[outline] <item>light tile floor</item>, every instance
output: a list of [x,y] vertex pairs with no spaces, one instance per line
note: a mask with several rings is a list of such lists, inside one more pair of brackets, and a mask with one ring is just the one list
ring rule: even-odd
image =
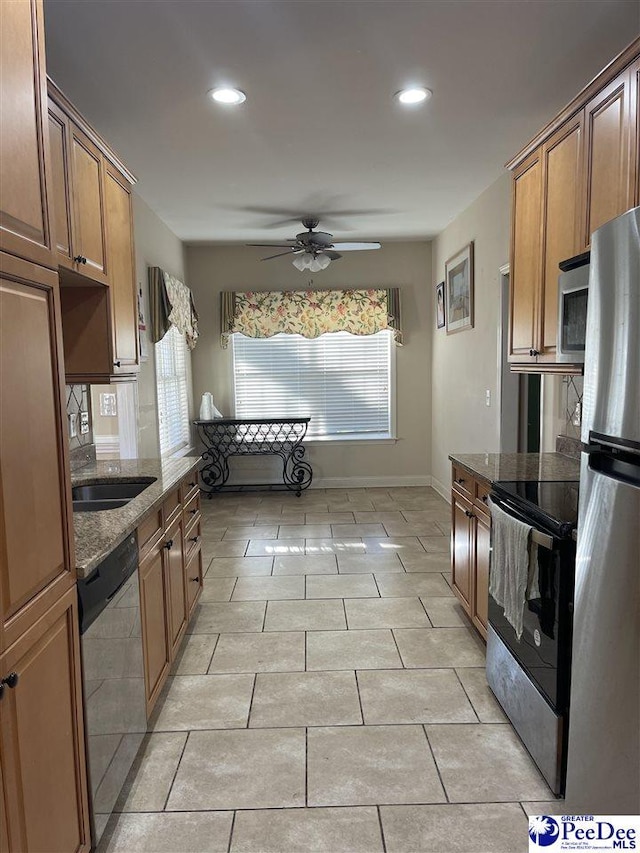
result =
[[219,496],[203,502],[203,559],[207,570],[201,602],[150,725],[149,732],[101,844],[100,853],[192,853],[209,851],[279,853],[409,853],[517,853],[528,850],[526,814],[550,807],[551,793],[488,689],[484,674],[484,646],[451,592],[449,566],[449,506],[430,488],[311,490],[300,496],[275,492]]

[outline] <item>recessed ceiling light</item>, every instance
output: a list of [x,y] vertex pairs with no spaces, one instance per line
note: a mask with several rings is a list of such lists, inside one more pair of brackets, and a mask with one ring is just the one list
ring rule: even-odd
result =
[[218,103],[229,105],[237,105],[246,101],[246,94],[240,90],[233,88],[224,87],[211,90],[209,94],[212,99]]
[[430,98],[432,94],[432,90],[422,87],[415,87],[401,90],[393,95],[397,100],[403,104],[408,105],[413,105],[421,103]]

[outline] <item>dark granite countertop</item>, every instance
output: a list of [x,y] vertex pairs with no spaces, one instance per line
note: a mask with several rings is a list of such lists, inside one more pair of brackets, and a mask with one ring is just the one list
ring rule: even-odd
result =
[[448,457],[452,462],[463,467],[472,474],[490,483],[501,481],[525,481],[529,480],[550,481],[564,481],[579,480],[580,464],[578,460],[562,454],[550,452],[541,454],[529,453],[489,453],[467,454],[452,454]]
[[125,481],[132,478],[155,477],[155,481],[140,494],[123,507],[98,512],[73,512],[77,576],[83,579],[119,544],[138,526],[144,517],[161,503],[165,496],[199,461],[199,457],[187,456],[165,461],[150,459],[100,461],[91,463],[72,473],[72,485]]

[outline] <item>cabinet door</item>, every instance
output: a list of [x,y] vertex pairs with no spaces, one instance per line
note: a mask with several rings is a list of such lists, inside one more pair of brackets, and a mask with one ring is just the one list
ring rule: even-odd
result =
[[141,602],[141,614],[147,709],[148,716],[164,682],[170,664],[170,651],[166,617],[167,609],[167,593],[165,579],[163,552],[163,543],[161,539],[148,553],[141,562],[139,568],[139,575]]
[[486,639],[488,615],[488,596],[490,553],[490,518],[476,511],[475,516],[475,545],[474,549],[475,579],[473,597],[473,622]]
[[187,608],[183,552],[183,532],[182,519],[180,516],[165,534],[165,550],[166,572],[169,594],[168,622],[170,635],[170,645],[173,657],[186,626],[187,616]]
[[107,219],[108,261],[113,339],[114,365],[114,373],[129,373],[138,366],[138,327],[137,294],[135,279],[135,263],[133,241],[133,223],[130,186],[112,167],[107,166],[105,174],[105,194]]
[[585,108],[586,163],[587,199],[585,227],[583,233],[583,247],[588,247],[593,231],[632,207],[634,196],[634,170],[631,165],[632,117],[631,87],[633,77],[631,69],[627,69],[602,90]]
[[55,225],[55,239],[58,265],[75,270],[79,267],[73,260],[74,255],[73,238],[73,216],[70,169],[70,124],[68,119],[53,101],[49,100],[49,133],[51,157],[52,214]]
[[512,248],[510,284],[509,361],[534,361],[531,351],[537,348],[537,309],[541,280],[542,182],[542,165],[541,150],[538,149],[520,165],[513,175],[512,206]]
[[634,206],[640,206],[640,58],[632,65],[631,72],[631,80],[630,99],[635,117],[635,123],[632,123],[633,128],[631,149],[632,153],[632,165],[635,171],[636,190]]
[[454,589],[468,614],[471,614],[472,588],[472,572],[473,546],[471,529],[472,513],[472,504],[454,490],[452,494],[452,521],[451,540],[452,580]]
[[0,409],[0,649],[9,645],[66,589],[74,584],[70,495],[68,479],[67,437],[64,423],[57,274],[14,257],[0,255],[0,383],[2,398]]
[[2,119],[0,123],[0,184],[3,188],[0,215],[0,250],[55,269],[57,263],[52,247],[51,223],[48,207],[49,146],[46,124],[46,82],[42,0],[20,0],[0,3],[0,100],[2,104]]
[[190,618],[203,586],[203,574],[201,546],[199,542],[197,547],[192,551],[188,563],[185,568],[185,575],[186,581],[188,614]]
[[579,253],[581,247],[582,179],[583,113],[580,114],[562,127],[545,142],[542,149],[544,180],[544,249],[543,274],[540,304],[540,353],[551,360],[555,359],[557,332],[559,262]]
[[104,161],[101,153],[85,135],[71,122],[71,190],[73,197],[74,221],[73,225],[74,241],[74,252],[82,258],[81,265],[82,274],[102,283],[108,283],[104,204]]
[[78,622],[76,589],[72,588],[25,633],[0,659],[0,678],[17,673],[17,684],[12,688],[5,688],[0,703],[0,739],[7,810],[8,851],[45,851],[59,853],[89,850],[89,838]]

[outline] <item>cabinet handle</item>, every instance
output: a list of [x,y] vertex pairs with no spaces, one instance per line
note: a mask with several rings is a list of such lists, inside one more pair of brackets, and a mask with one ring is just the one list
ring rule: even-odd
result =
[[17,686],[19,679],[18,673],[14,671],[0,681],[0,685],[5,685],[11,689],[15,688]]
[[197,508],[193,509],[189,510],[190,514],[195,515],[200,510]]
[[173,540],[171,539],[166,542],[165,543],[163,547],[168,550],[170,550],[173,545]]
[[115,361],[114,362],[114,366],[119,368],[121,365],[121,361],[119,360]]
[[198,576],[188,579],[192,582],[200,583],[200,577]]
[[481,499],[484,502],[482,503],[488,504],[488,495],[483,495]]
[[195,482],[190,482],[189,481],[188,486],[192,488],[196,486],[198,484]]
[[469,518],[473,518],[474,516],[474,515],[471,511],[467,510],[465,510],[465,515]]
[[72,260],[73,260],[74,263],[78,263],[79,264],[83,262],[83,259],[81,255],[77,255],[79,256],[74,256]]
[[455,481],[456,483],[461,484],[461,485],[465,483],[465,478],[457,478]]
[[198,542],[200,537],[197,535],[195,537],[191,537],[190,536],[189,541],[196,543]]
[[536,357],[541,353],[535,349],[530,349],[530,356],[535,357]]

